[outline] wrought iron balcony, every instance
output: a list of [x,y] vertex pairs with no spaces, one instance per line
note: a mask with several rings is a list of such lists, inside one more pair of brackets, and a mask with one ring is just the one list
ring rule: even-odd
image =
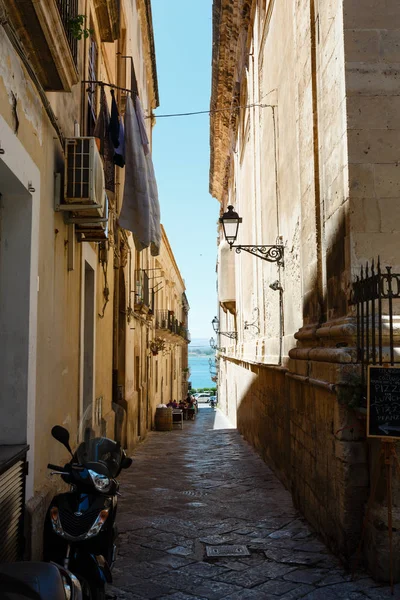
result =
[[77,65],[78,49],[78,40],[73,36],[71,26],[71,21],[77,17],[78,13],[78,0],[56,0],[57,5],[60,15],[61,19],[71,52],[75,65]]
[[70,91],[79,80],[76,64],[77,60],[77,40],[73,38],[69,23],[78,13],[78,0],[8,0],[7,5],[8,15],[14,29],[18,32],[18,36],[37,76],[45,90],[54,91]]
[[183,324],[183,323],[176,319],[173,312],[168,310],[157,310],[155,314],[156,317],[155,328],[161,332],[164,332],[164,334],[168,334],[167,338],[172,340],[171,336],[175,337],[176,342],[176,337],[180,338],[186,341],[190,341],[190,337],[189,333],[187,329]]

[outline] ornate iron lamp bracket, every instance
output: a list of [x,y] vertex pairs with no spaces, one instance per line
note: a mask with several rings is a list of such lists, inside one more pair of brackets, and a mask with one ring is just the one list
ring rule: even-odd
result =
[[240,254],[242,250],[262,259],[272,263],[277,263],[279,267],[284,267],[284,245],[232,245],[231,248],[235,248],[236,253]]
[[245,321],[244,322],[244,329],[247,330],[251,327],[255,329],[256,329],[258,335],[260,333],[259,320],[259,309],[260,308],[256,307],[253,310],[253,322]]
[[231,339],[237,339],[237,332],[224,332],[218,331],[219,335],[223,335]]

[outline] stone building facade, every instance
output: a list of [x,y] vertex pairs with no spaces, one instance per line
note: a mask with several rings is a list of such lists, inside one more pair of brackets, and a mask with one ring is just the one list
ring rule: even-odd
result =
[[[376,460],[377,444],[366,443],[364,410],[348,406],[354,383],[359,377],[354,309],[349,303],[351,284],[361,265],[380,255],[382,264],[389,264],[398,273],[400,216],[398,152],[399,128],[398,68],[400,59],[400,6],[393,0],[360,2],[351,0],[213,0],[213,51],[210,192],[221,204],[221,215],[231,204],[243,219],[236,244],[284,244],[283,268],[243,252],[238,254],[223,244],[221,229],[218,262],[220,332],[237,331],[237,341],[220,336],[219,404],[289,487],[302,513],[346,561],[352,556],[359,540],[372,463]],[[387,519],[384,492],[380,494],[369,530],[368,564],[378,578],[388,577]]]
[[[100,86],[91,80],[115,86],[115,96],[122,115],[128,91],[137,92],[147,117],[159,104],[150,0],[92,2],[57,0],[22,1],[0,0],[0,429],[0,478],[6,477],[11,459],[29,445],[26,485],[27,516],[26,556],[40,558],[41,528],[45,511],[57,484],[49,475],[47,463],[63,464],[67,457],[62,446],[50,437],[51,428],[57,423],[70,429],[72,446],[76,445],[78,421],[90,406],[91,426],[101,434],[120,439],[128,449],[136,445],[152,426],[160,392],[153,377],[156,366],[166,371],[174,361],[174,384],[177,390],[184,385],[183,369],[187,366],[187,302],[184,298],[184,285],[176,263],[163,258],[172,254],[164,231],[160,257],[151,256],[149,249],[137,253],[130,233],[118,227],[125,171],[116,167],[114,193],[108,192],[108,212],[102,184],[96,188],[97,206],[76,212],[67,205],[64,174],[67,148],[66,140],[79,138],[92,137],[100,110]],[[168,352],[154,357],[149,348],[156,334],[156,272],[165,259],[170,287],[176,284],[176,295],[163,306],[157,302],[157,309],[175,310],[174,332]],[[1,539],[12,540],[19,524],[2,520]],[[154,119],[148,117],[146,124],[150,143]],[[15,512],[21,520],[21,505],[18,497]],[[111,102],[110,87],[104,85],[107,101]],[[6,506],[14,510],[11,495]],[[11,552],[1,560],[15,557]]]

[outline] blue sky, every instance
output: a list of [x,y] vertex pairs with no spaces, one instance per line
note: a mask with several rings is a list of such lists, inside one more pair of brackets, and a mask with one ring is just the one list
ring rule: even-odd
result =
[[[157,119],[153,132],[153,158],[158,187],[161,210],[161,220],[165,228],[179,268],[186,284],[190,307],[189,324],[192,338],[210,338],[214,333],[210,323],[216,312],[216,224],[219,214],[219,203],[208,194],[209,158],[209,115]],[[160,107],[154,112],[160,114],[208,110],[210,101],[212,34],[212,0],[152,0],[152,7],[160,102]]]

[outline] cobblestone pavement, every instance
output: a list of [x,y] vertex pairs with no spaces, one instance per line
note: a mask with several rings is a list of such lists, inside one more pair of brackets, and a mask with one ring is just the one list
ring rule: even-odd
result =
[[[121,493],[118,523],[120,534],[119,554],[114,571],[114,584],[108,588],[107,598],[118,600],[155,599],[170,600],[259,600],[263,599],[352,600],[393,598],[388,587],[380,587],[364,573],[358,573],[354,581],[325,547],[293,507],[290,495],[262,460],[242,438],[236,430],[226,428],[222,414],[210,408],[201,408],[195,422],[184,422],[184,429],[170,432],[152,432],[133,454],[133,466],[121,478]],[[251,555],[215,558],[206,558],[206,546],[228,546],[245,545]],[[400,586],[396,586],[394,598],[400,598]]]

